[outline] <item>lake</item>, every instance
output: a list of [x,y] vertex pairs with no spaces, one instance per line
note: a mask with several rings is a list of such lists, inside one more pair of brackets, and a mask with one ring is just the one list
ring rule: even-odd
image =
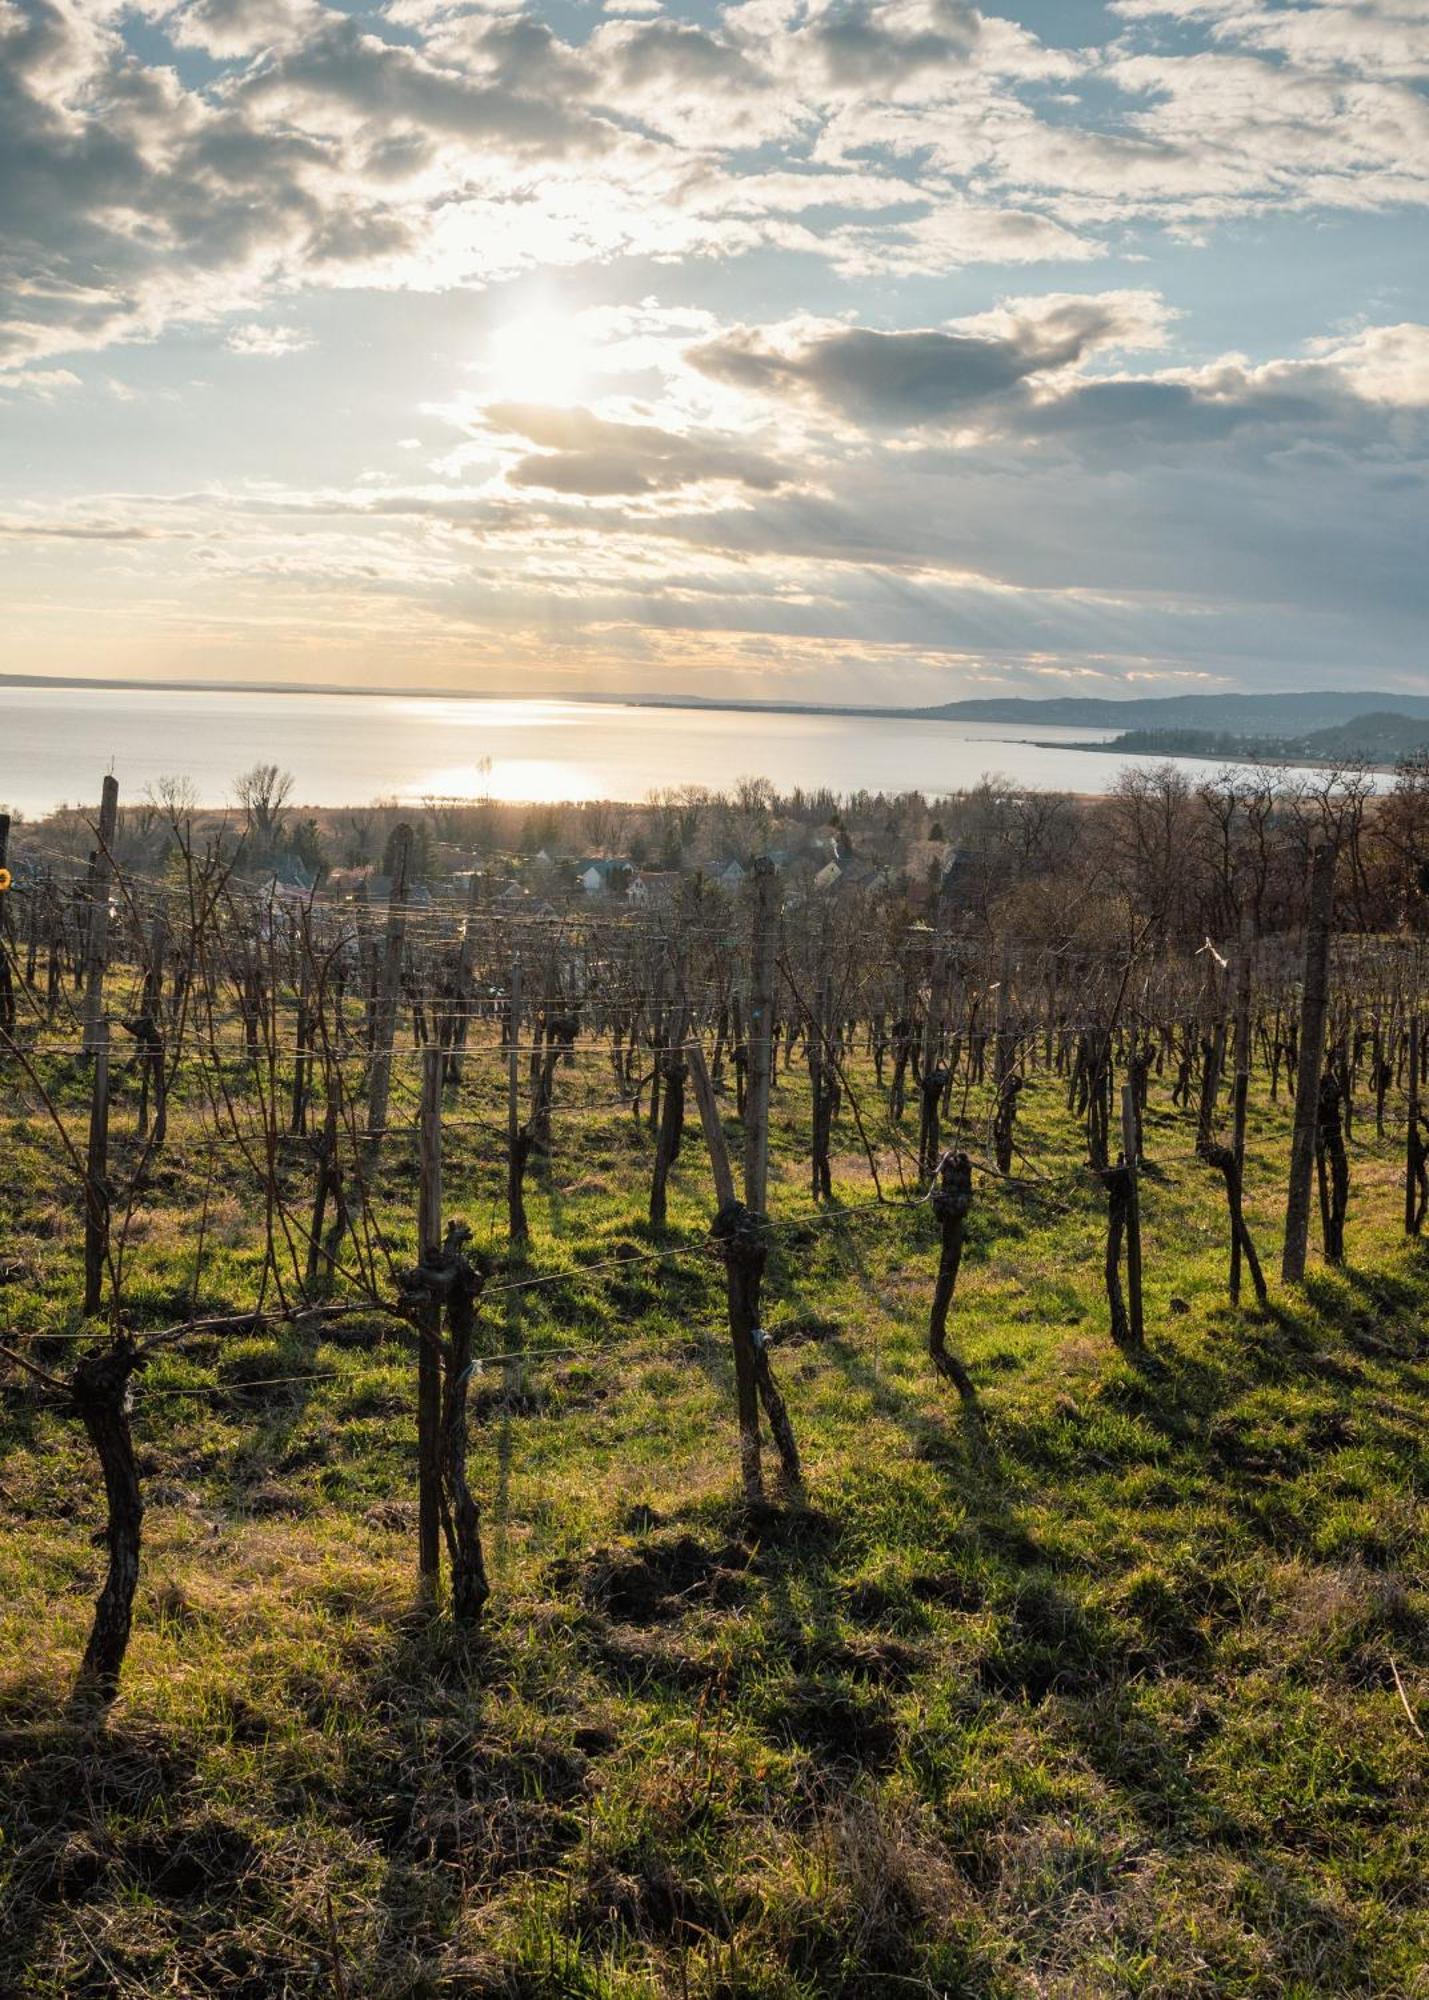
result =
[[[315,806],[486,795],[505,800],[643,799],[653,788],[689,783],[723,790],[744,776],[766,776],[783,789],[921,791],[932,796],[968,787],[986,773],[1000,773],[1028,787],[1085,792],[1105,791],[1129,758],[1070,746],[1107,741],[1105,731],[821,714],[778,714],[530,700],[27,687],[0,687],[0,806],[35,816],[63,803],[93,804],[105,773],[117,775],[122,799],[133,799],[165,775],[190,778],[205,806],[230,801],[235,777],[257,762],[276,762],[295,776],[294,801]],[[1187,776],[1207,775],[1218,766],[1185,760]]]

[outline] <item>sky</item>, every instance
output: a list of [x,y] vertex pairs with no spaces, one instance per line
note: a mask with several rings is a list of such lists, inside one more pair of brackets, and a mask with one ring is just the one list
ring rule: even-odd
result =
[[1324,687],[1425,688],[1429,411],[1429,0],[702,0],[324,3],[319,0],[0,0],[0,672],[542,693],[631,692],[893,704],[1004,694],[1143,694]]

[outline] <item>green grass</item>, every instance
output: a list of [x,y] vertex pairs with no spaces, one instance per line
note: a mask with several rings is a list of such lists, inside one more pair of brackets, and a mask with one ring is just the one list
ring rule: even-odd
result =
[[[653,1247],[643,1216],[650,1141],[625,1113],[556,1114],[557,1160],[531,1191],[530,1266],[505,1268],[497,1232],[502,1167],[497,1066],[472,1082],[448,1150],[447,1199],[497,1259],[493,1282],[559,1272],[558,1283],[490,1295],[481,1316],[492,1367],[476,1381],[473,1465],[495,1594],[484,1633],[467,1643],[416,1603],[413,1356],[378,1317],[166,1350],[138,1384],[135,1424],[149,1509],[134,1638],[121,1697],[102,1732],[85,1732],[65,1709],[102,1561],[93,1468],[79,1430],[10,1375],[0,1413],[0,1990],[19,1994],[693,1996],[1422,1996],[1429,1992],[1427,1748],[1429,1717],[1429,1596],[1425,1592],[1429,1262],[1401,1239],[1394,1145],[1356,1133],[1349,1264],[1258,1317],[1226,1308],[1221,1182],[1193,1161],[1190,1123],[1154,1109],[1143,1189],[1150,1352],[1134,1365],[1108,1342],[1101,1288],[1102,1207],[1052,1079],[1028,1084],[1021,1132],[1049,1191],[980,1185],[953,1328],[980,1390],[973,1416],[933,1378],[922,1349],[937,1237],[928,1209],[865,1212],[871,1189],[850,1119],[839,1126],[839,1215],[780,1232],[765,1288],[777,1367],[806,1455],[807,1493],[752,1518],[737,1505],[733,1394],[719,1267],[700,1251],[711,1198],[693,1118],[663,1240],[692,1254],[583,1274],[581,1266]],[[228,1157],[213,1186],[193,1104],[181,1102],[126,1262],[135,1323],[251,1304],[262,1261],[252,1189]],[[65,1365],[78,1327],[78,1206],[53,1137],[18,1108],[4,1135],[0,1315],[43,1366]],[[1249,1218],[1267,1268],[1274,1268],[1287,1130],[1256,1087]],[[775,1216],[808,1214],[805,1091],[792,1071],[775,1099]],[[396,1265],[411,1257],[416,1180],[404,1146],[391,1146],[381,1196]],[[557,1091],[609,1096],[609,1070],[591,1057]],[[301,1213],[311,1164],[294,1142],[284,1168]],[[207,1189],[207,1252],[196,1272],[197,1226]]]

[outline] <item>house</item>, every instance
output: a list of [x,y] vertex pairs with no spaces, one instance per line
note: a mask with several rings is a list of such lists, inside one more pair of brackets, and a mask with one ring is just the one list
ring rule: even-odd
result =
[[882,864],[852,854],[843,860],[829,860],[812,876],[812,888],[820,894],[841,893],[855,891],[876,892],[886,890],[890,885],[890,873]]
[[737,858],[729,858],[715,864],[712,870],[713,879],[722,887],[732,891],[738,889],[743,882],[747,871]]
[[632,864],[627,860],[617,857],[586,857],[576,864],[576,884],[587,895],[598,896],[617,892],[624,888],[634,873]]
[[546,901],[536,896],[519,882],[511,879],[494,899],[495,907],[508,914],[517,911],[524,916],[546,917],[556,915],[553,907]]
[[675,887],[680,878],[678,871],[659,871],[641,870],[626,888],[626,900],[633,908],[668,907]]

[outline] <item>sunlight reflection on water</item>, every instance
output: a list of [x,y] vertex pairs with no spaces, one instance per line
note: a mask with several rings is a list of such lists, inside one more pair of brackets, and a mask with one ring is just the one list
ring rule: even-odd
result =
[[[310,806],[355,806],[383,798],[610,799],[640,802],[655,788],[688,785],[727,790],[743,777],[766,776],[784,790],[923,792],[931,798],[974,785],[989,772],[1032,788],[1104,792],[1128,763],[1151,761],[1097,749],[1106,732],[1029,724],[993,725],[911,718],[591,704],[559,699],[473,699],[191,690],[0,686],[0,808],[40,815],[63,801],[94,802],[106,771],[117,774],[123,799],[132,802],[164,776],[190,778],[205,807],[232,802],[236,776],[258,762],[275,761],[295,776],[294,802]],[[1183,759],[1178,766],[1190,784],[1217,772],[1216,764]]]
[[588,768],[563,759],[503,758],[486,774],[471,764],[457,764],[430,771],[400,789],[397,795],[403,802],[418,803],[425,799],[471,799],[484,796],[501,801],[546,800],[584,800],[600,796],[605,787],[597,785],[595,774]]

